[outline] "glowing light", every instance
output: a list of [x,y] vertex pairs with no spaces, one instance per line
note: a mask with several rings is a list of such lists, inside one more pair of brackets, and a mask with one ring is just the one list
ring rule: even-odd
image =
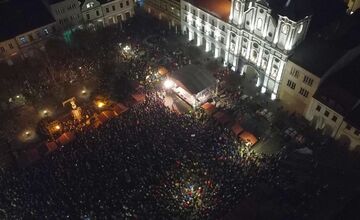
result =
[[174,87],[175,85],[175,83],[171,80],[168,79],[164,81],[164,84],[163,84],[166,89],[170,89]]
[[123,49],[125,52],[129,52],[131,49],[127,44]]
[[85,89],[80,92],[84,95],[86,94],[86,90]]
[[56,130],[60,130],[61,126],[60,128],[60,125],[56,125],[55,128]]
[[16,95],[16,98],[20,98],[20,95]]
[[105,105],[105,103],[100,101],[97,102],[97,107],[100,108],[104,107]]
[[271,100],[275,100],[276,99],[276,95],[277,94],[273,93],[271,95]]
[[26,131],[25,134],[26,136],[30,136],[31,132],[30,131]]

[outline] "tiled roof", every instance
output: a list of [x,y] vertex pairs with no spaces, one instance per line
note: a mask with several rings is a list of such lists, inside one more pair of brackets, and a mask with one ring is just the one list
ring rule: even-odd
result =
[[54,18],[52,16],[43,3],[39,0],[11,0],[0,3],[0,41],[8,40],[17,36],[21,34],[32,30],[55,22]]

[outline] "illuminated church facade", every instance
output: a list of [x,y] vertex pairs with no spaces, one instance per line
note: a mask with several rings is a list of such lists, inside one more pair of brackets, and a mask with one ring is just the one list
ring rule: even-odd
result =
[[[195,40],[197,46],[204,47],[206,52],[212,52],[215,58],[221,58],[224,62],[224,66],[230,66],[235,71],[239,71],[242,75],[249,66],[255,69],[258,74],[256,86],[261,88],[262,93],[266,92],[271,94],[271,99],[276,99],[278,96],[278,92],[284,67],[291,52],[305,37],[311,20],[311,16],[307,15],[300,18],[279,13],[275,15],[270,7],[268,2],[264,0],[220,0],[216,1],[212,0],[181,0],[181,23],[182,33],[188,36],[189,41]],[[292,0],[287,0],[284,6],[285,9],[291,6]]]

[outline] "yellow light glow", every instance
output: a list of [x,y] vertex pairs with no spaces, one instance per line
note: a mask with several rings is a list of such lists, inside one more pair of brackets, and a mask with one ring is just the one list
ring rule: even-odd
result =
[[97,101],[97,106],[100,108],[104,107],[105,104],[103,102],[99,101],[98,103]]
[[56,125],[55,128],[56,130],[60,130],[61,126],[60,128],[60,125]]

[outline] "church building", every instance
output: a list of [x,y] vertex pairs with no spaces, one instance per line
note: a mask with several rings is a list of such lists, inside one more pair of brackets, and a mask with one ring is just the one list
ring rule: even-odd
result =
[[212,52],[215,58],[222,58],[224,62],[224,66],[230,66],[235,71],[239,71],[242,75],[248,67],[255,69],[258,75],[256,86],[261,87],[261,92],[271,94],[271,99],[278,99],[278,94],[279,86],[285,64],[292,51],[299,43],[303,41],[307,33],[311,19],[311,12],[306,10],[306,0],[285,0],[282,5],[276,4],[272,4],[272,0],[181,0],[181,23],[182,33],[188,35],[189,41],[195,40],[197,46],[204,47],[206,52]]

